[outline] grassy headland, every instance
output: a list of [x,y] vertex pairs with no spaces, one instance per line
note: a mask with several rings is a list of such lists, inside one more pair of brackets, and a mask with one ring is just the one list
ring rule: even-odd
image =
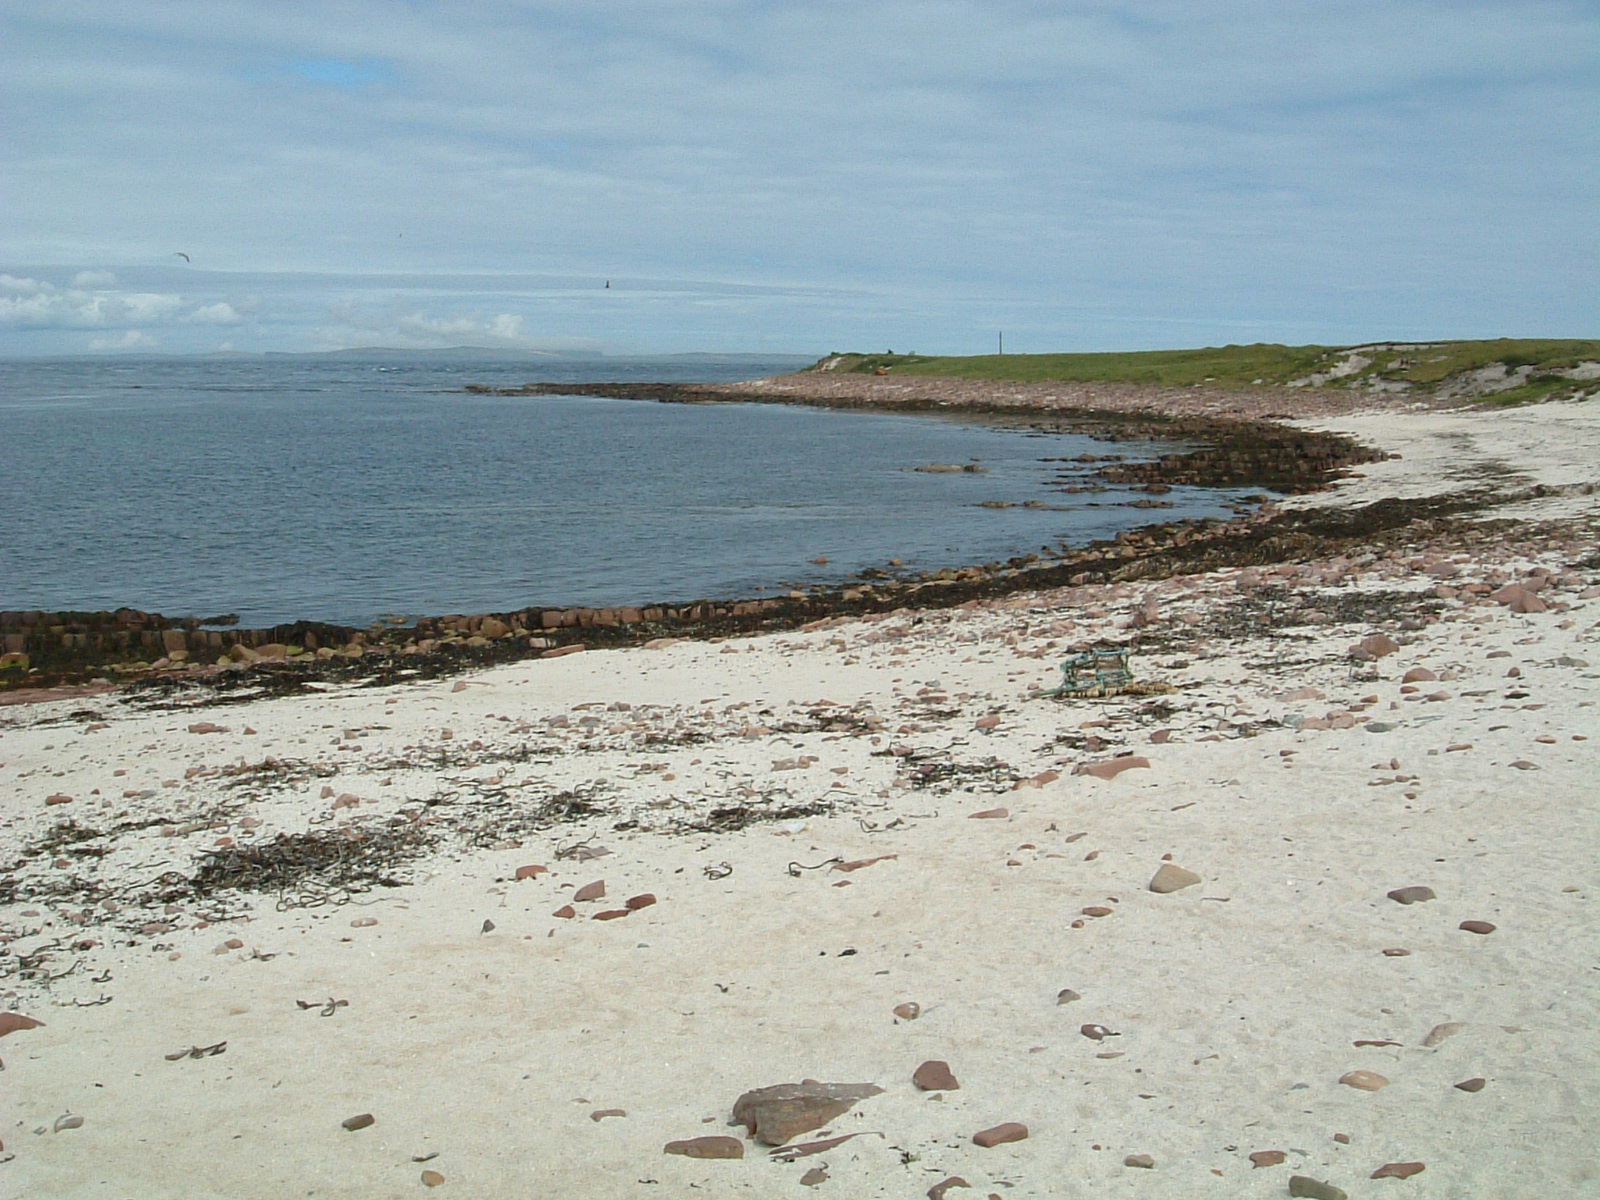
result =
[[1343,347],[1264,344],[1120,353],[1016,354],[962,357],[883,354],[836,354],[822,360],[812,370],[836,372],[1035,382],[1118,383],[1170,387],[1204,385],[1227,390],[1262,386],[1321,387],[1517,403],[1600,394],[1600,339],[1497,339],[1424,343],[1381,343]]

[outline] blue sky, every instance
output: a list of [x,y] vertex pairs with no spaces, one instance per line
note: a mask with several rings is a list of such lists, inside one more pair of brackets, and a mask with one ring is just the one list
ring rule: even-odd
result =
[[1259,341],[1352,343],[1380,338],[1600,335],[1600,4],[1544,0],[1149,0],[880,2],[876,0],[317,0],[0,0],[0,66],[7,96],[0,154],[0,355],[462,345],[636,353],[700,350],[817,353],[850,348],[981,354],[1003,328],[1008,351],[1131,349]]

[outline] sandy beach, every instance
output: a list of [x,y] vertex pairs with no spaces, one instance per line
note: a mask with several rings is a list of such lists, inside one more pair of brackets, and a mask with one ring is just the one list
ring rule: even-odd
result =
[[[1286,508],[1471,495],[1467,516],[1422,521],[1343,552],[1141,582],[1023,592],[957,607],[833,617],[793,632],[563,654],[405,686],[325,686],[311,699],[113,692],[0,708],[0,969],[0,1193],[20,1198],[345,1197],[846,1197],[1543,1197],[1600,1194],[1600,989],[1595,908],[1600,722],[1600,410],[1594,403],[1472,410],[1275,395],[1235,404],[1206,393],[1192,401],[1206,415],[1296,414],[1306,428],[1345,433],[1391,455]],[[807,1080],[881,1088],[773,1147],[729,1119],[742,1093]],[[1105,698],[1048,698],[1069,652],[1108,642],[1127,647],[1137,687]],[[974,1137],[1012,1122],[1027,1136],[984,1146]],[[1117,408],[1092,391],[1050,403]]]

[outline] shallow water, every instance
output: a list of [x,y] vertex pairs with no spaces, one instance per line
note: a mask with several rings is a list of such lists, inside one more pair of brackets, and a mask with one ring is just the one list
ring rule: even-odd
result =
[[[601,605],[754,596],[788,585],[841,580],[894,558],[921,572],[1082,543],[1155,520],[1224,514],[1237,494],[1178,487],[1171,510],[1128,509],[1129,492],[1070,496],[1050,486],[1074,455],[1110,449],[1084,436],[1039,434],[977,421],[767,405],[675,405],[580,397],[496,397],[463,393],[464,384],[645,379],[714,382],[773,374],[796,363],[642,361],[476,363],[283,357],[260,360],[62,360],[0,362],[0,609],[107,609],[124,605],[176,615],[239,614],[246,626],[306,618],[361,625],[381,616],[493,611],[536,605]],[[984,473],[936,474],[915,467],[976,460]],[[1068,511],[979,506],[1034,500]],[[1139,457],[1157,448],[1119,442],[1114,452]]]

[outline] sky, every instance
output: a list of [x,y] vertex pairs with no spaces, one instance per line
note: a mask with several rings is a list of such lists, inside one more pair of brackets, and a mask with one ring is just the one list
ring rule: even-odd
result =
[[479,0],[0,0],[0,356],[476,346],[585,353],[894,351],[955,354],[1025,352],[1483,337],[1600,336],[1600,6],[1584,0]]

